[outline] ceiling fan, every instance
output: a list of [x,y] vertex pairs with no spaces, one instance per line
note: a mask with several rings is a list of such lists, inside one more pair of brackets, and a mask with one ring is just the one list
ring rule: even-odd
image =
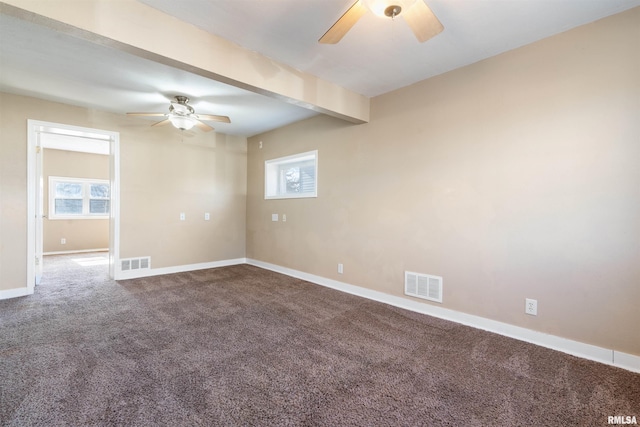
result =
[[320,43],[329,44],[334,44],[339,42],[343,37],[367,11],[371,11],[377,15],[394,19],[398,16],[403,16],[405,20],[421,44],[443,31],[444,27],[429,7],[425,4],[423,0],[357,0],[341,17],[319,40]]
[[202,120],[226,123],[230,123],[229,117],[225,116],[202,114],[195,114],[194,108],[188,104],[190,99],[185,96],[175,96],[174,99],[170,104],[168,113],[127,113],[127,115],[136,116],[167,117],[166,119],[153,124],[152,126],[160,126],[170,123],[175,127],[181,130],[188,130],[195,126],[206,132],[214,128],[202,122]]

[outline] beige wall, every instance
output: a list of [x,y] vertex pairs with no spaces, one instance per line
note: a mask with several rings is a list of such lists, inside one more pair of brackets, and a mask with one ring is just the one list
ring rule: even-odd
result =
[[[246,138],[195,132],[184,134],[169,126],[151,128],[150,121],[30,98],[0,93],[0,290],[26,287],[27,169],[27,119],[32,119],[120,132],[121,188],[121,218],[120,257],[151,256],[152,268],[159,268],[245,257]],[[211,212],[211,221],[203,221],[204,211]],[[179,222],[179,212],[186,212],[187,221]]]
[[[370,124],[354,126],[326,117],[314,118],[249,139],[247,217],[247,257],[402,297],[404,270],[444,276],[444,307],[640,356],[640,340],[637,329],[640,324],[640,138],[640,8],[635,9],[373,99]],[[264,160],[314,149],[319,150],[319,195],[317,199],[263,200]],[[538,317],[524,315],[524,298],[538,299]],[[271,222],[271,213],[287,214],[287,222]],[[344,263],[344,275],[337,274],[337,263]]]
[[0,290],[25,287],[26,283],[26,255],[27,245],[26,238],[27,216],[26,193],[26,123],[20,118],[21,112],[15,110],[7,103],[7,99],[0,92]]
[[[43,248],[45,253],[63,251],[77,251],[109,248],[109,219],[102,219],[51,220],[49,213],[49,176],[60,177],[85,178],[109,180],[109,156],[53,149],[45,149],[43,159],[43,212],[48,217],[43,220]],[[66,244],[61,244],[61,238],[66,238]]]
[[[171,127],[162,127],[163,139],[141,138],[121,148],[122,171],[121,175],[123,191],[121,209],[121,258],[151,256],[152,268],[158,268],[245,257],[246,195],[246,138],[232,136],[196,133],[200,138],[182,137],[180,132]],[[156,129],[150,130],[148,123],[143,133],[153,133]],[[211,219],[205,222],[204,217],[205,212],[210,212]],[[179,221],[181,211],[185,213],[186,221]]]

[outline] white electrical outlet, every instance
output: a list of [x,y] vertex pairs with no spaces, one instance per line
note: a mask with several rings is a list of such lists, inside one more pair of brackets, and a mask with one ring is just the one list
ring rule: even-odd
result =
[[181,221],[185,221],[186,219],[186,214],[182,212],[181,212],[179,216],[179,217]]
[[209,221],[210,219],[210,212],[209,214],[208,212],[204,214],[204,220]]
[[61,243],[62,245],[66,244],[66,238],[61,238]]
[[343,264],[339,263],[337,267],[337,270],[339,274],[343,274]]
[[526,298],[525,301],[525,313],[527,314],[536,316],[537,314],[537,300],[533,299]]
[[286,214],[283,214],[282,217],[282,221],[284,222],[288,221],[287,220]]

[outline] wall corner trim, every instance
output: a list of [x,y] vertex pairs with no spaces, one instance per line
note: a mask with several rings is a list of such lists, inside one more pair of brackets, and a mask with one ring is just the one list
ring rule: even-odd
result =
[[582,358],[640,373],[640,356],[629,354],[584,343],[537,331],[516,326],[477,316],[395,296],[353,285],[265,262],[248,258],[246,262],[251,265],[273,271],[313,283],[401,308],[451,321],[490,332],[527,342]]

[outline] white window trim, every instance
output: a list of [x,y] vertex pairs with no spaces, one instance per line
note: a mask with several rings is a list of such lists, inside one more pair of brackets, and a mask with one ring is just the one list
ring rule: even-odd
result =
[[[318,176],[318,151],[314,150],[308,152],[277,158],[265,161],[265,184],[264,191],[265,199],[285,199],[308,198],[313,198],[317,197]],[[301,161],[313,160],[315,164],[315,181],[314,189],[312,192],[281,194],[283,193],[277,193],[278,183],[277,169],[281,166],[290,163],[303,162]]]
[[[82,183],[84,187],[93,184],[103,184],[110,185],[110,181],[108,180],[89,178],[61,177],[55,176],[49,176],[48,181],[49,188],[48,193],[48,207],[48,220],[55,220],[98,219],[109,219],[109,214],[90,214],[88,213],[80,215],[57,215],[55,212],[55,182],[69,182]],[[89,205],[90,196],[88,192],[83,190],[83,207]],[[111,205],[111,198],[108,199]]]

